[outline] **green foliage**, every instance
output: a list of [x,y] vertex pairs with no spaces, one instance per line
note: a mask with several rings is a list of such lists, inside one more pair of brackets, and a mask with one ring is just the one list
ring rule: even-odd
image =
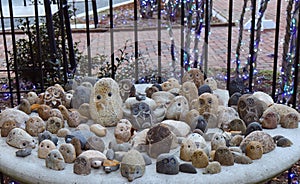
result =
[[[66,67],[64,71],[63,54],[64,54],[63,45],[63,40],[66,40],[65,44],[67,60],[68,61],[69,48],[68,47],[66,31],[65,32],[65,36],[66,37],[62,38],[62,34],[61,21],[58,14],[54,14],[53,17],[53,23],[54,33],[56,48],[56,54],[51,56],[50,44],[49,37],[47,31],[46,23],[44,18],[39,18],[39,36],[37,33],[36,20],[19,19],[18,29],[24,34],[23,38],[18,39],[16,42],[16,52],[14,53],[10,51],[9,53],[10,57],[10,65],[13,69],[17,69],[20,80],[32,82],[38,89],[43,79],[45,87],[50,86],[56,83],[63,84],[65,80],[64,75],[67,70]],[[82,54],[78,49],[78,43],[74,43],[73,47],[75,54],[75,60],[77,64],[82,58]],[[38,47],[38,40],[40,40],[40,50]],[[71,13],[69,10],[69,16]]]

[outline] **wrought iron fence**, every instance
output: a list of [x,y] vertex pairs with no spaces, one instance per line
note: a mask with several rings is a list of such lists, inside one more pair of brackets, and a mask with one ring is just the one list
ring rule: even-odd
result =
[[[150,77],[156,76],[154,82],[163,82],[167,71],[179,79],[184,73],[192,68],[197,68],[203,72],[207,78],[216,76],[209,76],[210,53],[209,48],[215,46],[210,44],[211,31],[213,26],[212,22],[214,18],[214,5],[217,0],[190,0],[182,1],[176,0],[164,1],[148,0],[132,1],[131,11],[125,15],[132,23],[128,27],[121,29],[116,29],[116,19],[118,15],[113,0],[109,0],[107,9],[100,8],[102,12],[106,11],[105,15],[96,9],[98,0],[85,0],[83,10],[85,25],[80,29],[75,27],[79,20],[75,16],[77,10],[73,9],[75,2],[62,1],[52,2],[45,0],[41,4],[36,0],[30,5],[23,4],[23,7],[31,7],[32,14],[17,14],[11,0],[6,6],[0,1],[1,25],[3,40],[2,48],[5,54],[3,59],[5,63],[1,70],[1,102],[9,106],[13,106],[19,103],[22,95],[30,90],[43,91],[47,87],[55,83],[66,84],[68,80],[78,75],[78,65],[82,69],[85,64],[87,75],[93,75],[94,64],[99,64],[98,69],[102,76],[117,78],[118,67],[122,64],[128,65],[133,72],[133,80],[137,83],[143,82],[146,77],[142,75],[140,46],[141,42],[139,35],[139,21],[152,21],[154,27],[146,27],[158,36],[155,45],[156,61],[156,71]],[[226,88],[229,88],[233,79],[240,78],[247,84],[246,93],[255,91],[257,68],[257,61],[262,32],[262,23],[269,1],[262,0],[258,3],[254,0],[244,0],[238,23],[233,21],[233,17],[235,1],[228,0],[227,16],[224,23],[220,25],[227,36],[224,48],[226,52],[226,64],[223,79]],[[299,58],[299,35],[298,28],[300,24],[299,1],[290,0],[286,2],[285,7],[282,6],[282,0],[278,0],[276,8],[275,34],[274,39],[271,43],[274,45],[273,54],[272,82],[269,92],[276,101],[283,103],[289,103],[297,108]],[[95,63],[95,53],[92,53],[93,45],[91,45],[92,34],[100,34],[104,32],[109,33],[109,44],[110,54],[101,58]],[[241,60],[241,48],[243,44],[243,39],[244,16],[248,6],[250,7],[251,17],[249,32],[249,52],[246,57],[244,66]],[[131,31],[133,35],[131,57],[124,49],[128,49],[128,45],[121,49],[116,46],[116,34],[122,35],[122,30]],[[169,46],[168,50],[170,57],[168,68],[162,58],[164,50],[163,45],[163,30],[169,35]],[[280,28],[282,16],[286,16],[286,29],[282,51],[280,47]],[[81,34],[86,42],[85,51],[81,50],[74,38],[77,34]],[[233,36],[233,27],[240,27],[238,34]],[[236,35],[238,39],[236,49],[232,48]],[[89,14],[90,4],[92,2],[92,15]],[[94,26],[91,26],[90,16],[92,17]],[[286,15],[282,14],[281,9],[285,9]],[[179,44],[175,44],[175,39],[179,40]],[[146,63],[143,67],[148,67],[150,63]],[[281,65],[279,59],[282,53]],[[277,68],[280,63],[282,69]],[[164,66],[168,69],[163,71]],[[100,24],[107,21],[105,25]],[[23,20],[18,22],[19,18]]]

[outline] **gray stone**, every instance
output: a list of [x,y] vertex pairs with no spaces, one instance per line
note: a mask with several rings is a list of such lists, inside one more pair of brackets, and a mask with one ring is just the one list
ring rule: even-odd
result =
[[197,172],[196,168],[192,165],[188,163],[182,163],[184,164],[180,164],[179,167],[179,171],[182,172],[187,173],[196,174]]
[[179,159],[173,154],[163,153],[165,154],[161,154],[157,157],[156,166],[156,172],[164,174],[174,175],[179,173]]

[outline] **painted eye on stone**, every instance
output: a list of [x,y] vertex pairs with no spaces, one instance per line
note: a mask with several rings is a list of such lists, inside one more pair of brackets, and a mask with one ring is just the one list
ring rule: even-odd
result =
[[179,106],[181,106],[181,103],[176,104]]
[[170,161],[170,163],[175,164],[176,162],[174,158],[171,158]]
[[100,100],[101,99],[101,95],[97,95],[97,99]]
[[166,164],[170,161],[168,159],[164,159],[163,162],[165,164]]
[[108,95],[110,98],[112,96],[112,92],[109,92]]

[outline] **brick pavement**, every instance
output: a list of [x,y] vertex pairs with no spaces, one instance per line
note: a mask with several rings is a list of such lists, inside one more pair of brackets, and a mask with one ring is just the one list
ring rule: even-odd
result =
[[[208,68],[226,68],[227,56],[227,34],[228,30],[226,26],[219,27],[212,27],[208,43],[209,54],[208,59]],[[155,28],[150,30],[144,29],[138,32],[138,36],[139,52],[145,57],[154,63],[154,64],[158,62],[157,44],[158,40],[158,32]],[[273,65],[273,59],[272,55],[274,51],[274,42],[275,30],[264,30],[262,33],[257,62],[257,69],[272,69]],[[98,54],[111,55],[110,46],[110,32],[97,32],[95,33],[91,33],[91,53],[93,57]],[[171,62],[170,47],[171,42],[169,34],[166,28],[161,31],[162,39],[161,38],[162,46],[162,66],[168,68]],[[126,30],[123,31],[115,29],[114,36],[114,46],[116,54],[118,54],[118,49],[122,48],[127,40],[129,40],[129,44],[133,44],[134,36],[134,32]],[[243,31],[243,45],[241,49],[241,58],[242,63],[247,61],[247,59],[249,52],[249,43],[250,37],[248,31]],[[279,53],[280,55],[282,50],[282,44],[285,32],[285,11],[287,3],[282,0],[281,11],[280,38]],[[223,5],[228,5],[228,0],[215,0],[213,6],[214,10],[226,18],[228,17],[228,7]],[[86,38],[86,33],[73,33],[73,41],[80,41],[79,48],[85,54],[87,53]],[[270,0],[266,14],[266,19],[271,19],[275,22],[276,6],[276,0]],[[233,20],[236,22],[239,18],[241,9],[243,5],[243,1],[239,0],[234,0],[234,7]],[[233,61],[238,38],[239,30],[238,26],[233,26],[232,51],[231,55]],[[180,42],[180,29],[178,28],[173,29],[175,43],[178,52],[179,52]],[[202,32],[198,50],[202,50],[204,31]],[[247,10],[244,23],[249,19],[251,13]],[[133,47],[128,49],[129,53],[133,54]],[[3,52],[0,52],[0,59],[4,58]],[[279,57],[279,66],[281,62],[281,55]],[[231,67],[235,67],[234,61]],[[3,44],[0,38],[0,45]],[[177,52],[178,56],[181,54]],[[248,7],[250,4],[249,0]]]

